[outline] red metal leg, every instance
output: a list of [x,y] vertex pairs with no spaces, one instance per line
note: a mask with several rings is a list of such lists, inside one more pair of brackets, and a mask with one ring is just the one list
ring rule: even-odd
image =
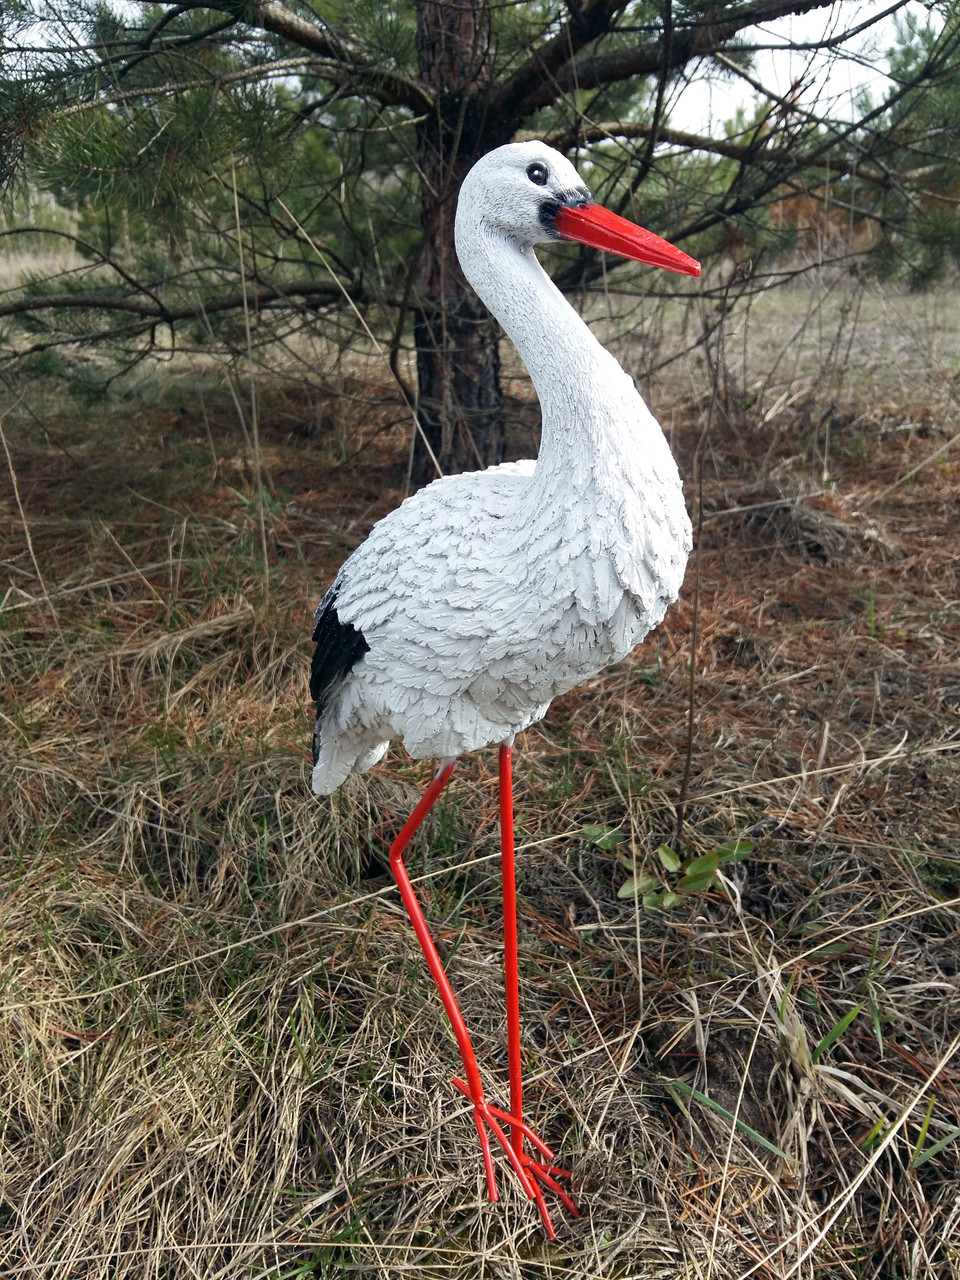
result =
[[[522,1071],[521,1056],[515,862],[512,791],[512,746],[504,742],[499,751],[499,777],[503,899],[505,992],[510,1086],[510,1110],[514,1120],[511,1130],[511,1144],[524,1167],[534,1180],[536,1202],[549,1238],[554,1238],[554,1230],[539,1182],[556,1193],[569,1212],[576,1217],[581,1216],[572,1199],[556,1182],[557,1177],[568,1178],[570,1174],[552,1164],[552,1153],[547,1156],[547,1163],[534,1160],[523,1151],[523,1136],[532,1136],[530,1129],[522,1121]],[[534,1145],[541,1154],[546,1154],[546,1147],[537,1139],[533,1139]]]
[[[482,1150],[488,1193],[491,1202],[498,1199],[487,1127],[498,1141],[516,1173],[527,1196],[541,1203],[542,1194],[501,1127],[501,1122],[527,1136],[539,1151],[550,1161],[554,1154],[519,1120],[486,1103],[470,1037],[415,895],[402,859],[404,849],[449,780],[453,767],[452,762],[443,767],[396,838],[390,850],[390,866],[430,971],[437,987],[460,1051],[467,1082],[456,1078],[452,1082],[473,1103],[475,1123]],[[553,1229],[547,1217],[548,1235],[553,1238]]]
[[[512,747],[504,743],[499,748],[499,796],[502,866],[502,893],[503,901],[505,990],[511,1113],[518,1121],[522,1120],[522,1088],[516,895],[512,785]],[[523,1136],[518,1125],[511,1130],[511,1141],[519,1156],[523,1154]]]

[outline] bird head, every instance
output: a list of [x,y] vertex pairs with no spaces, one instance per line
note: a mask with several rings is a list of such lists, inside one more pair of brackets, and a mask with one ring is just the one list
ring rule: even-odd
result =
[[486,154],[473,166],[462,183],[458,202],[457,229],[458,242],[468,223],[482,231],[498,232],[526,249],[543,242],[569,240],[672,271],[695,276],[700,274],[699,263],[658,236],[597,204],[572,164],[557,151],[538,141],[508,144]]

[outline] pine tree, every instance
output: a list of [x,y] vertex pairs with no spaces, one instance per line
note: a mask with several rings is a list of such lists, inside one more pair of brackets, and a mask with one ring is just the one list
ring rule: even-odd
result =
[[[764,209],[787,184],[816,188],[825,171],[888,191],[890,172],[871,162],[894,152],[893,133],[904,128],[896,104],[956,74],[957,32],[948,22],[931,47],[902,64],[903,81],[882,108],[865,103],[860,121],[840,120],[768,93],[736,137],[692,137],[670,129],[668,104],[681,76],[712,58],[717,74],[749,74],[749,30],[779,16],[828,7],[832,0],[692,0],[570,0],[563,12],[541,0],[501,6],[486,0],[290,0],[185,0],[111,7],[100,0],[48,0],[41,11],[23,3],[4,6],[0,110],[0,177],[16,172],[78,212],[77,241],[91,268],[67,284],[32,282],[0,308],[32,331],[35,350],[83,340],[109,346],[124,365],[143,357],[162,331],[172,343],[217,341],[244,350],[244,316],[254,313],[256,342],[265,347],[311,326],[339,344],[355,340],[354,308],[378,337],[417,414],[423,442],[414,459],[417,477],[497,462],[503,454],[504,424],[496,326],[467,289],[453,253],[452,227],[458,183],[481,153],[530,131],[577,158],[599,197],[629,215],[642,192],[644,223],[698,251],[735,225],[746,242],[764,232]],[[568,291],[587,287],[603,270],[599,255],[584,249],[558,267],[557,282]],[[414,387],[402,355],[411,338],[416,350]],[[897,151],[908,165],[913,142]]]

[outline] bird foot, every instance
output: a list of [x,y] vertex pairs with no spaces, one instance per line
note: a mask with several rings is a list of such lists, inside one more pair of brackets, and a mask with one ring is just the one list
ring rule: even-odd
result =
[[[557,1183],[556,1178],[571,1178],[570,1172],[554,1165],[536,1161],[524,1152],[519,1152],[521,1161],[530,1176],[557,1195],[561,1202],[573,1217],[579,1218],[581,1215],[570,1195]],[[543,1196],[538,1187],[536,1199],[549,1236],[553,1238],[552,1229]]]
[[[473,1105],[473,1116],[482,1151],[489,1198],[492,1203],[498,1200],[494,1167],[487,1128],[498,1141],[515,1172],[526,1195],[536,1203],[549,1241],[555,1239],[556,1234],[540,1184],[555,1193],[574,1218],[581,1216],[572,1199],[557,1183],[556,1178],[570,1178],[570,1173],[552,1164],[554,1153],[525,1123],[487,1102],[483,1096],[475,1097],[463,1080],[454,1077],[452,1083]],[[505,1125],[528,1139],[545,1160],[540,1161],[515,1148],[503,1130]]]

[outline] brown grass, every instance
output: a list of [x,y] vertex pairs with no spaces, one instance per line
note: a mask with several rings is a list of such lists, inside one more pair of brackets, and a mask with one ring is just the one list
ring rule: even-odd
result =
[[[956,433],[949,402],[908,431],[861,401],[834,415],[825,484],[820,399],[798,395],[772,423],[734,398],[664,405],[687,475],[706,423],[694,736],[681,852],[688,859],[734,837],[755,842],[751,857],[669,912],[645,912],[616,894],[629,872],[582,827],[614,828],[639,868],[673,883],[655,849],[674,842],[685,747],[693,578],[663,627],[632,659],[561,700],[519,744],[517,790],[523,995],[530,1117],[572,1170],[583,1217],[549,1246],[507,1170],[500,1170],[501,1204],[488,1205],[469,1114],[448,1081],[458,1068],[455,1048],[382,859],[430,769],[397,756],[321,804],[307,794],[309,612],[336,565],[402,493],[406,440],[388,425],[396,407],[367,404],[361,430],[369,445],[352,461],[343,401],[319,402],[294,388],[265,388],[260,429],[269,506],[270,598],[264,592],[255,480],[227,394],[171,378],[159,405],[134,396],[82,417],[57,388],[36,383],[3,419],[23,515],[6,474],[4,488],[0,819],[3,1169],[0,1264],[8,1275],[61,1278],[294,1276],[827,1278],[944,1280],[957,1274],[960,1170],[960,973],[958,458],[949,450],[907,482],[895,482]],[[506,1101],[493,752],[461,765],[449,797],[409,859],[496,1102]],[[860,1012],[831,1044],[822,1041],[855,1008]]]

